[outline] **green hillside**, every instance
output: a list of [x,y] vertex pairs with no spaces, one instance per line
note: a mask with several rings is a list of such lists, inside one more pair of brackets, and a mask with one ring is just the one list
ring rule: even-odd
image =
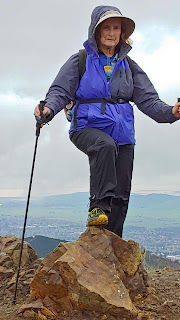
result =
[[26,241],[31,244],[31,245],[34,249],[39,257],[45,257],[49,252],[53,251],[53,249],[57,247],[60,242],[66,242],[68,241],[57,239],[55,239],[43,236],[32,236],[34,237],[29,237],[25,238]]

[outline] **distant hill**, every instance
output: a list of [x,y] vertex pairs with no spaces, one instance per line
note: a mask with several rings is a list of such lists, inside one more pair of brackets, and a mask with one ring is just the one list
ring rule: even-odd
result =
[[32,248],[33,247],[37,254],[39,258],[41,257],[45,257],[49,252],[53,251],[53,249],[57,247],[60,242],[68,242],[65,240],[55,239],[37,235],[38,236],[29,237],[25,238],[26,241],[31,244]]
[[[152,194],[145,195],[137,194],[131,194],[127,218],[126,217],[125,226],[144,227],[148,229],[175,227],[176,228],[180,228],[180,217],[179,213],[180,203],[180,196],[169,195],[165,194],[157,194]],[[38,222],[42,221],[44,234],[35,229],[35,222],[34,222],[32,231],[27,236],[39,234],[52,236],[52,227],[51,230],[51,234],[48,233],[47,228],[43,223],[44,219],[52,219],[61,220],[69,222],[83,224],[85,227],[88,212],[89,200],[89,192],[80,192],[76,193],[57,195],[31,199],[29,207],[29,217],[41,219]],[[26,205],[26,199],[20,198],[4,198],[0,197],[0,233],[3,233],[6,228],[1,226],[6,223],[9,229],[8,232],[12,232],[10,226],[15,224],[7,223],[8,217],[19,217],[24,216]],[[54,238],[63,237],[68,240],[69,237],[54,234]]]
[[[89,192],[77,192],[77,193],[57,195],[50,196],[33,199],[31,199],[30,204],[31,207],[39,207],[58,208],[69,207],[67,208],[76,207],[83,207],[87,208],[89,201]],[[169,195],[167,194],[159,194],[153,193],[147,195],[135,194],[131,194],[130,201],[130,207],[137,208],[145,208],[149,207],[158,209],[159,208],[171,208],[173,209],[180,208],[180,196]],[[0,208],[7,207],[20,207],[25,206],[26,199],[20,198],[5,197],[0,197]]]

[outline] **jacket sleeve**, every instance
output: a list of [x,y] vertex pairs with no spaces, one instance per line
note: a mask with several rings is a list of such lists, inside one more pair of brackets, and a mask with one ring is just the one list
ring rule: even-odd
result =
[[172,123],[178,119],[172,114],[172,107],[161,100],[160,99],[156,90],[144,71],[132,60],[132,65],[133,69],[132,71],[133,75],[134,91],[133,89],[132,101],[137,105],[138,109],[148,116],[154,120],[159,123]]
[[47,119],[49,121],[69,103],[75,100],[75,96],[77,89],[79,85],[79,54],[77,53],[70,57],[66,62],[61,68],[55,79],[49,89],[47,93],[45,98],[46,102],[45,106],[49,107],[51,112]]

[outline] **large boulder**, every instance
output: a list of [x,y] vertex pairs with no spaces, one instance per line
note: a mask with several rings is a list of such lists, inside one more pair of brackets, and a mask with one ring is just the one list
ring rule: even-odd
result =
[[[19,258],[21,243],[21,238],[11,235],[3,235],[5,236],[0,236],[0,265],[4,264],[6,261],[6,265],[8,265],[8,266],[13,263],[16,267],[17,266],[19,262]],[[21,266],[29,265],[35,260],[37,260],[37,255],[35,251],[28,242],[24,241],[21,262]]]
[[[11,235],[0,236],[0,304],[9,299],[13,302],[13,297],[14,293],[17,274],[17,267],[19,263],[19,259],[21,243],[21,238]],[[29,285],[32,280],[41,260],[37,259],[37,255],[35,251],[30,244],[24,241],[22,255],[20,272],[19,273],[19,278],[17,291],[18,299],[20,295],[22,299],[24,296],[26,298],[30,291],[30,287]]]
[[44,301],[48,299],[53,302],[53,311],[60,312],[72,312],[77,309],[84,310],[95,311],[102,314],[108,314],[129,319],[136,319],[138,313],[133,303],[133,300],[146,295],[147,281],[147,275],[142,266],[141,261],[141,252],[138,243],[131,240],[127,242],[116,235],[107,230],[94,227],[90,227],[81,235],[77,241],[66,243],[60,243],[59,246],[44,258],[35,275],[33,280],[30,285],[31,291],[31,300],[39,300]]

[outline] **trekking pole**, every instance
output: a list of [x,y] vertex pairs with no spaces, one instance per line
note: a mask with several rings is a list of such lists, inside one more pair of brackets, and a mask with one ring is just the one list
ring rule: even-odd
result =
[[16,303],[16,298],[18,282],[20,269],[22,254],[24,239],[26,226],[28,211],[32,184],[34,168],[36,155],[38,140],[38,139],[40,135],[40,130],[43,126],[43,125],[47,123],[46,117],[43,113],[44,106],[46,102],[47,101],[40,101],[39,107],[41,118],[37,118],[36,116],[36,136],[34,152],[32,166],[31,174],[30,179],[28,195],[27,200],[25,215],[23,231],[22,236],[21,245],[20,249],[19,260],[17,269],[17,273],[15,287],[13,302],[15,305]]

